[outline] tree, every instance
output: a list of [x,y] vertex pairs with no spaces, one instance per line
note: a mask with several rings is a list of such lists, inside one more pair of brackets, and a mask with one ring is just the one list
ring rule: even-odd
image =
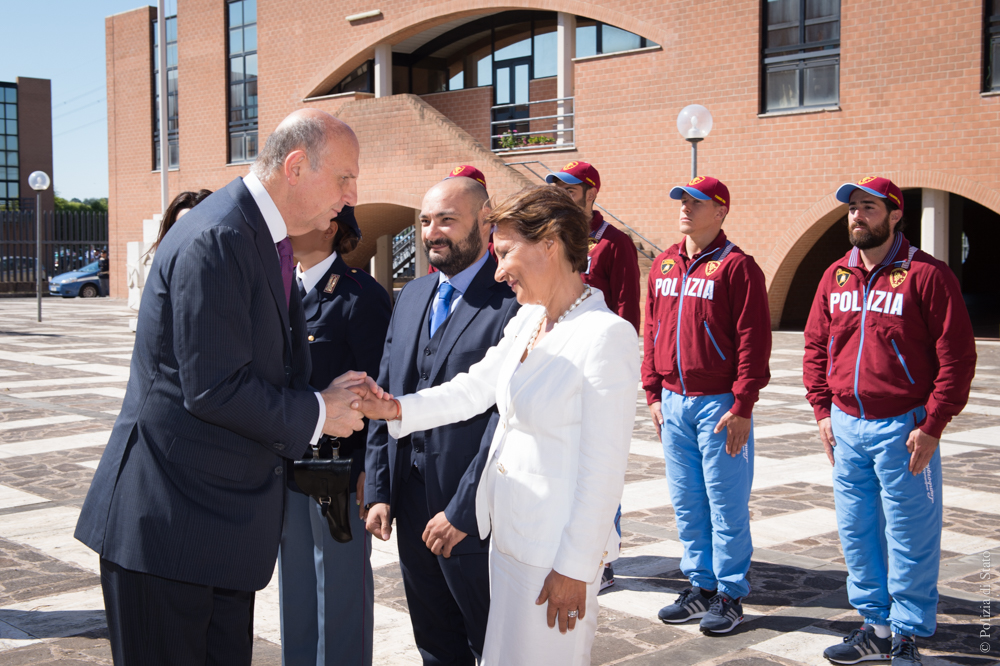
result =
[[60,211],[99,212],[108,213],[108,198],[90,198],[82,200],[75,198],[67,200],[57,194],[54,199],[55,203],[55,210]]

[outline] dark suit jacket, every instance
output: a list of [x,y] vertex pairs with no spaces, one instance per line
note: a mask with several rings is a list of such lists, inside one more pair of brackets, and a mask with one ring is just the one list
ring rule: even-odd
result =
[[[497,421],[496,409],[492,410],[463,422],[428,431],[425,436],[425,465],[424,473],[429,513],[432,517],[442,510],[455,527],[471,536],[455,547],[457,553],[482,550],[475,514],[476,491]],[[490,256],[450,315],[432,367],[431,382],[435,385],[443,384],[483,358],[487,350],[498,343],[505,327],[519,307],[508,285],[495,282],[496,261]],[[432,274],[412,281],[400,293],[391,320],[379,371],[378,384],[395,396],[414,392],[419,380],[416,359],[420,328],[429,305],[437,290],[439,276]],[[411,459],[410,437],[397,441],[388,435],[385,421],[378,421],[370,428],[366,466],[365,503],[388,502],[392,515],[397,499],[401,474]]]
[[303,314],[297,288],[292,290],[291,306],[287,306],[276,249],[264,219],[240,178],[201,202],[172,228],[158,248],[143,294],[128,386],[123,405],[83,506],[75,536],[106,559],[125,568],[175,580],[239,590],[261,590],[271,578],[281,535],[287,458],[302,458],[316,427],[320,407],[307,382],[311,372]]
[[[337,377],[350,370],[364,371],[374,378],[378,376],[380,360],[391,315],[391,306],[388,294],[376,280],[363,270],[350,268],[339,255],[329,269],[303,300],[309,346],[312,362],[311,385],[323,390]],[[358,476],[363,469],[368,430],[367,421],[365,429],[339,441],[341,456],[353,455],[351,489],[355,488]],[[336,280],[333,290],[326,291],[335,275]]]

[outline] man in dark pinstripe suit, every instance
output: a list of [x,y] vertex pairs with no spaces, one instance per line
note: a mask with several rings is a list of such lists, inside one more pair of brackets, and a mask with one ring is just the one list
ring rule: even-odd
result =
[[[289,236],[326,228],[343,206],[355,204],[359,147],[353,131],[334,117],[316,110],[300,110],[285,119],[268,139],[249,175],[214,193],[178,222],[160,243],[142,301],[128,387],[121,411],[83,507],[75,536],[100,554],[102,582],[113,656],[116,665],[250,664],[254,592],[266,586],[273,572],[281,533],[287,460],[299,458],[323,432],[342,437],[362,428],[358,396],[347,389],[359,376],[346,374],[320,393],[307,386],[311,368],[301,301],[293,279]],[[364,395],[368,382],[353,390]]]

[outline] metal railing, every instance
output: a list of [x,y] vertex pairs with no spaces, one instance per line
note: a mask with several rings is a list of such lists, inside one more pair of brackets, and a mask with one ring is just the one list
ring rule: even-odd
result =
[[393,278],[413,278],[416,264],[416,245],[417,239],[415,227],[411,225],[392,238],[392,272]]
[[[42,211],[42,277],[47,280],[55,275],[80,269],[85,265],[97,261],[100,251],[108,247],[108,217],[106,213],[74,211]],[[0,283],[13,282],[35,283],[37,221],[35,211],[0,211]]]
[[[504,104],[491,107],[491,135],[492,151],[498,153],[529,150],[545,150],[555,148],[575,148],[573,97],[531,101],[521,104]],[[531,115],[532,105],[537,109],[539,105],[550,105],[552,111],[543,108],[542,115]]]
[[[599,204],[595,203],[595,207],[600,209],[604,215],[613,219],[621,225],[636,244],[637,250],[644,256],[652,260],[663,251],[654,243],[634,229],[618,217]],[[555,171],[542,162],[535,160],[530,161],[510,162],[505,164],[512,169],[516,166],[521,166],[541,181],[545,182],[545,175],[540,174],[533,169],[530,165],[539,165],[545,169],[548,173],[555,173]],[[651,251],[643,247],[643,242],[648,245],[654,251]],[[636,238],[640,239],[642,242],[636,242]]]

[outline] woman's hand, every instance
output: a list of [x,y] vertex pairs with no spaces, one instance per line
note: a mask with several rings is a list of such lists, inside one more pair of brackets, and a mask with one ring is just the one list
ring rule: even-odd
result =
[[586,583],[563,575],[552,569],[545,580],[541,592],[535,603],[540,606],[548,600],[547,621],[549,628],[555,627],[556,619],[558,619],[560,633],[565,633],[574,629],[577,619],[584,619],[586,610]]

